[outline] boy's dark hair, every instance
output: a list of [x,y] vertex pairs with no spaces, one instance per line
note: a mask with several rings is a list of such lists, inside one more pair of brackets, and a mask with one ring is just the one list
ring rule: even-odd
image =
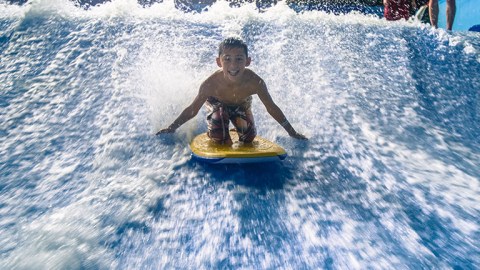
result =
[[218,52],[220,57],[222,55],[225,49],[230,48],[242,48],[244,51],[247,58],[248,56],[248,47],[244,41],[239,38],[235,37],[229,37],[222,41],[219,46],[219,50]]

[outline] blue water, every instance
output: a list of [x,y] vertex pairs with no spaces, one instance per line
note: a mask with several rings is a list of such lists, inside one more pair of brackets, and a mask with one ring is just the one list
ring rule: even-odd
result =
[[[253,4],[234,9],[221,1],[202,13],[183,13],[169,1],[143,9],[133,1],[119,0],[84,11],[65,1],[42,0],[23,6],[0,5],[0,236],[0,269],[480,269],[480,34],[473,32],[448,32],[416,23],[392,22],[361,14],[335,15],[317,11],[297,13],[282,3],[259,13]],[[251,67],[265,79],[273,97],[296,128],[311,139],[307,142],[291,140],[255,97],[253,107],[259,134],[284,146],[290,156],[283,162],[254,165],[206,165],[190,160],[188,142],[205,128],[203,111],[171,136],[155,137],[154,132],[167,125],[190,103],[203,79],[217,68],[215,62],[217,43],[229,35],[240,35],[249,43],[253,60]]]

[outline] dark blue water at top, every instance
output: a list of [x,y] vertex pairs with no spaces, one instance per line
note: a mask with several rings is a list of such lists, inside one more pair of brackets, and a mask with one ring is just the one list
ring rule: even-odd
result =
[[[43,0],[23,7],[0,6],[0,94],[0,269],[432,269],[477,269],[480,265],[480,96],[480,34],[472,32],[447,32],[416,23],[392,22],[360,14],[335,15],[315,11],[298,13],[282,3],[261,13],[251,4],[236,9],[220,1],[203,13],[183,13],[168,2],[143,8],[129,1],[118,1],[87,10]],[[188,142],[205,128],[203,111],[174,134],[160,137],[152,135],[160,128],[166,126],[190,103],[203,79],[217,69],[215,62],[217,43],[229,35],[239,35],[248,42],[253,60],[251,68],[265,79],[272,96],[296,128],[310,138],[307,142],[294,140],[270,117],[256,96],[253,105],[259,134],[284,146],[290,156],[284,162],[246,165],[209,165],[191,161]]]

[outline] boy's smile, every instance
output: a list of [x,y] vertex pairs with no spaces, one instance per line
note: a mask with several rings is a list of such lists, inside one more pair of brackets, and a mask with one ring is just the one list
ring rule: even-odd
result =
[[231,76],[235,76],[238,75],[239,71],[238,70],[234,71],[230,70],[228,72]]
[[250,57],[246,57],[244,50],[241,48],[226,48],[221,56],[216,59],[217,61],[217,65],[222,68],[224,75],[225,79],[227,79],[236,82],[241,78],[244,71],[245,71],[245,67],[249,65],[251,61]]

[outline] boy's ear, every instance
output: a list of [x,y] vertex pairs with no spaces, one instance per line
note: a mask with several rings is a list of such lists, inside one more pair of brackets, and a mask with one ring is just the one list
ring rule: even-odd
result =
[[218,67],[222,67],[222,65],[220,57],[218,57],[217,56],[216,61]]
[[251,57],[247,57],[246,62],[246,66],[249,66],[251,62]]

